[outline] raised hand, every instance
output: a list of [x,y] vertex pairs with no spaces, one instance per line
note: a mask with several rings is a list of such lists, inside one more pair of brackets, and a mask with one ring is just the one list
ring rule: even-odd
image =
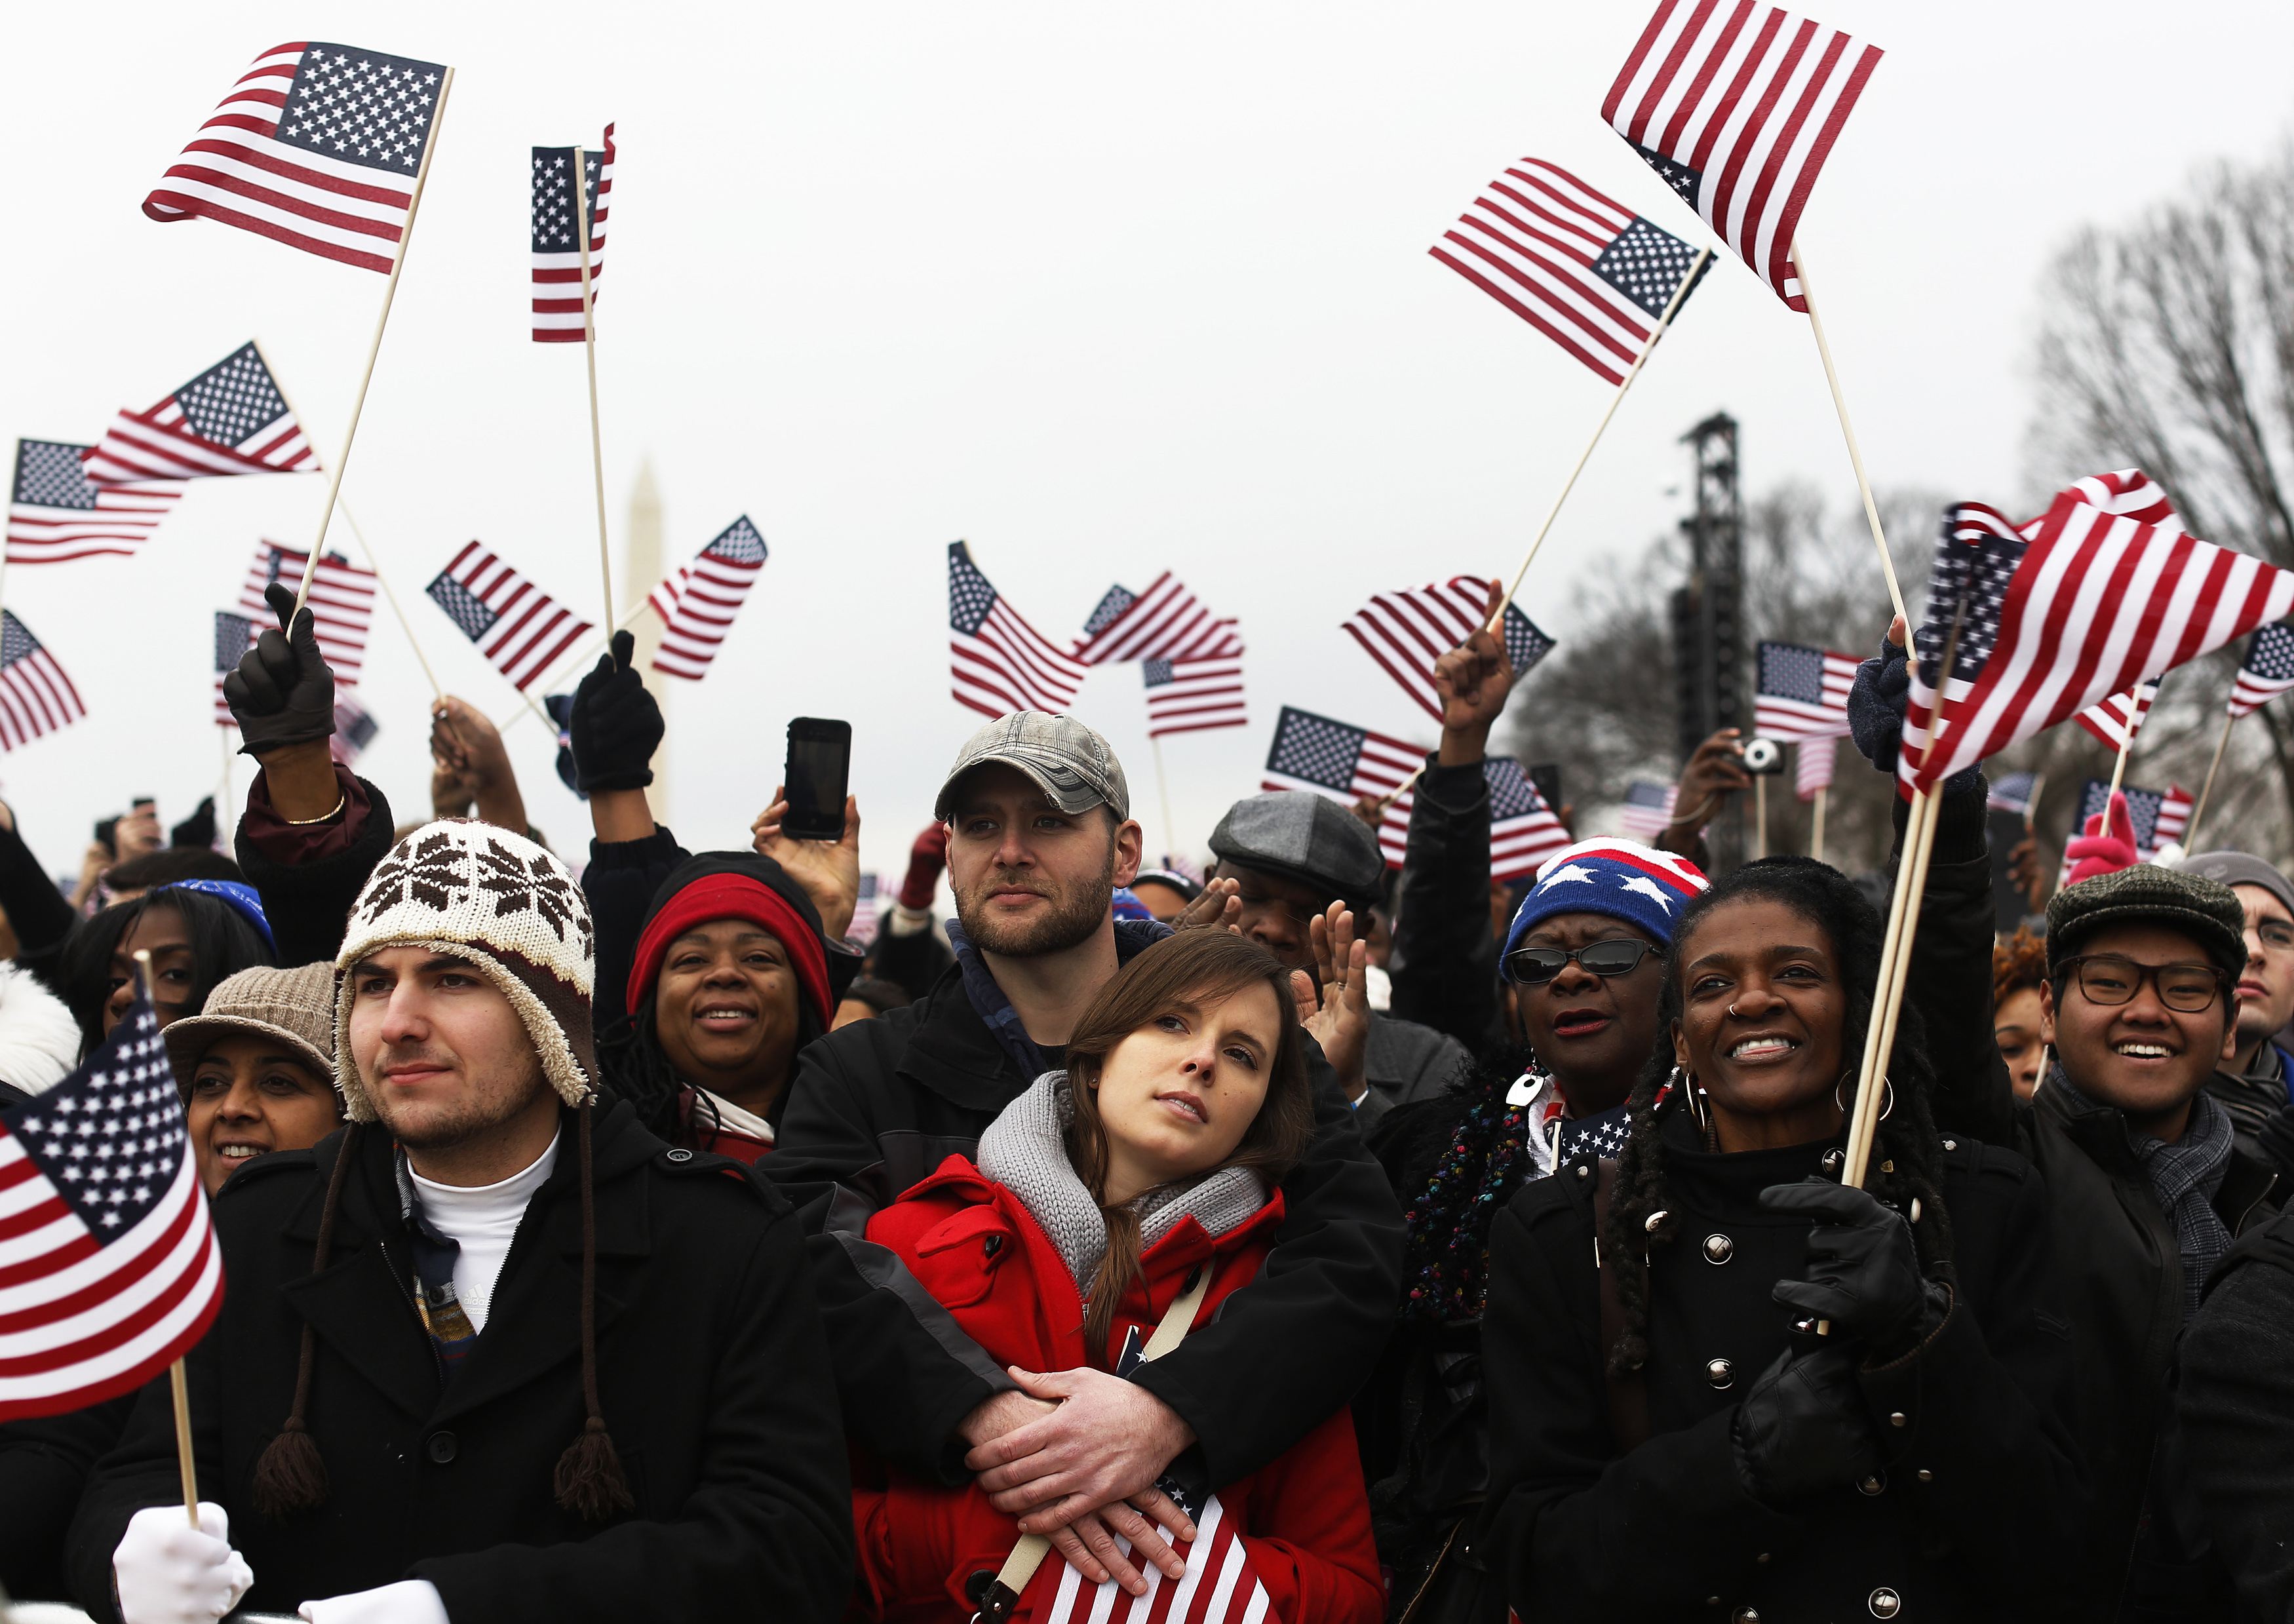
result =
[[654,781],[649,761],[663,737],[666,727],[658,704],[632,665],[634,634],[624,630],[614,632],[608,650],[577,686],[569,729],[579,787],[586,792],[644,789]]
[[1349,1100],[1359,1100],[1365,1089],[1364,1068],[1371,1014],[1367,982],[1368,950],[1366,942],[1355,938],[1353,914],[1339,902],[1310,922],[1310,940],[1317,963],[1318,978],[1302,970],[1290,972],[1297,1018],[1323,1051]]
[[1240,934],[1242,906],[1239,895],[1239,882],[1232,879],[1214,879],[1207,882],[1201,894],[1184,908],[1174,922],[1175,930],[1221,926]]
[[1438,760],[1444,766],[1471,765],[1484,759],[1489,733],[1503,709],[1517,677],[1502,637],[1488,630],[1489,622],[1500,614],[1506,604],[1501,582],[1491,581],[1480,626],[1463,644],[1437,658],[1434,671],[1435,686],[1443,707],[1443,735]]
[[312,610],[295,610],[295,591],[281,581],[266,587],[264,599],[278,618],[278,629],[266,629],[223,682],[223,692],[242,735],[242,752],[259,757],[287,747],[321,741],[334,734],[334,677],[319,647]]
[[760,855],[771,858],[803,889],[820,916],[824,934],[832,941],[842,941],[848,933],[857,909],[859,888],[859,816],[856,797],[846,797],[843,835],[837,842],[793,839],[782,832],[788,808],[784,787],[777,785],[771,803],[752,824],[752,847]]

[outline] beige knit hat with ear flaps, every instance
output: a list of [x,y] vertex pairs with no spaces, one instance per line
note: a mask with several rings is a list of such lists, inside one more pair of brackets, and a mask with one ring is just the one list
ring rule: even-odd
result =
[[578,1105],[592,1092],[598,1075],[590,1023],[595,938],[587,900],[565,867],[549,851],[507,829],[458,818],[427,824],[397,842],[370,875],[348,917],[346,938],[336,962],[335,1066],[347,1115],[354,1123],[378,1120],[348,1039],[354,968],[386,947],[415,946],[462,959],[495,986],[518,1012],[552,1086],[568,1105]]

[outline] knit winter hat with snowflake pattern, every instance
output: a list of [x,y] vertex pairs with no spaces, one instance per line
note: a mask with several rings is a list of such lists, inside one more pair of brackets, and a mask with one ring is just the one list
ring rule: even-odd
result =
[[571,1106],[590,1094],[598,1076],[590,1021],[596,936],[586,898],[566,868],[549,851],[522,836],[482,822],[451,818],[426,824],[401,840],[370,874],[349,915],[345,940],[336,961],[335,1065],[346,1113],[355,1122],[375,1122],[376,1113],[362,1085],[348,1032],[354,987],[348,972],[364,959],[388,947],[416,946],[463,959],[497,987],[518,1012],[552,1087]]

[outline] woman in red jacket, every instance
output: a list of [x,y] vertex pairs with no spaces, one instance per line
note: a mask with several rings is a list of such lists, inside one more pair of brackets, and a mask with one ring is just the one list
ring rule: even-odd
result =
[[[1048,1073],[1004,1110],[980,1141],[977,1164],[955,1155],[868,1223],[867,1238],[892,1249],[969,1336],[1005,1365],[1039,1373],[1086,1367],[1122,1374],[1201,1269],[1211,1274],[1193,1322],[1203,1323],[1259,1270],[1283,1214],[1278,1182],[1307,1142],[1313,1115],[1301,1035],[1286,972],[1261,946],[1222,930],[1186,931],[1142,952],[1110,981],[1080,1019],[1066,1052],[1068,1071]],[[1273,1617],[1286,1624],[1378,1624],[1385,1604],[1350,1419],[1341,1409],[1260,1472],[1216,1488],[1216,1519],[1208,1505],[1189,1506],[1200,1531],[1184,1580],[1150,1572],[1150,1584],[1208,1587],[1227,1559],[1214,1529],[1232,1528]],[[1017,1539],[1015,1525],[976,1485],[950,1490],[873,1461],[856,1461],[855,1519],[860,1571],[854,1613],[893,1624],[967,1620]],[[1054,1555],[1024,1592],[1013,1620],[1048,1620],[1069,1571]],[[1157,1616],[1197,1617],[1202,1604],[1188,1590],[1168,1599]],[[1239,1618],[1252,1593],[1249,1573],[1233,1587],[1231,1612]]]

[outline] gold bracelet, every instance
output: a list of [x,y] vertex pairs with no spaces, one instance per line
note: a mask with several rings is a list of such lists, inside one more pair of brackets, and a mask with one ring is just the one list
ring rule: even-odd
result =
[[347,802],[346,791],[339,794],[337,805],[327,813],[316,817],[306,819],[282,818],[283,822],[291,826],[307,826],[325,823],[334,818],[344,811]]

